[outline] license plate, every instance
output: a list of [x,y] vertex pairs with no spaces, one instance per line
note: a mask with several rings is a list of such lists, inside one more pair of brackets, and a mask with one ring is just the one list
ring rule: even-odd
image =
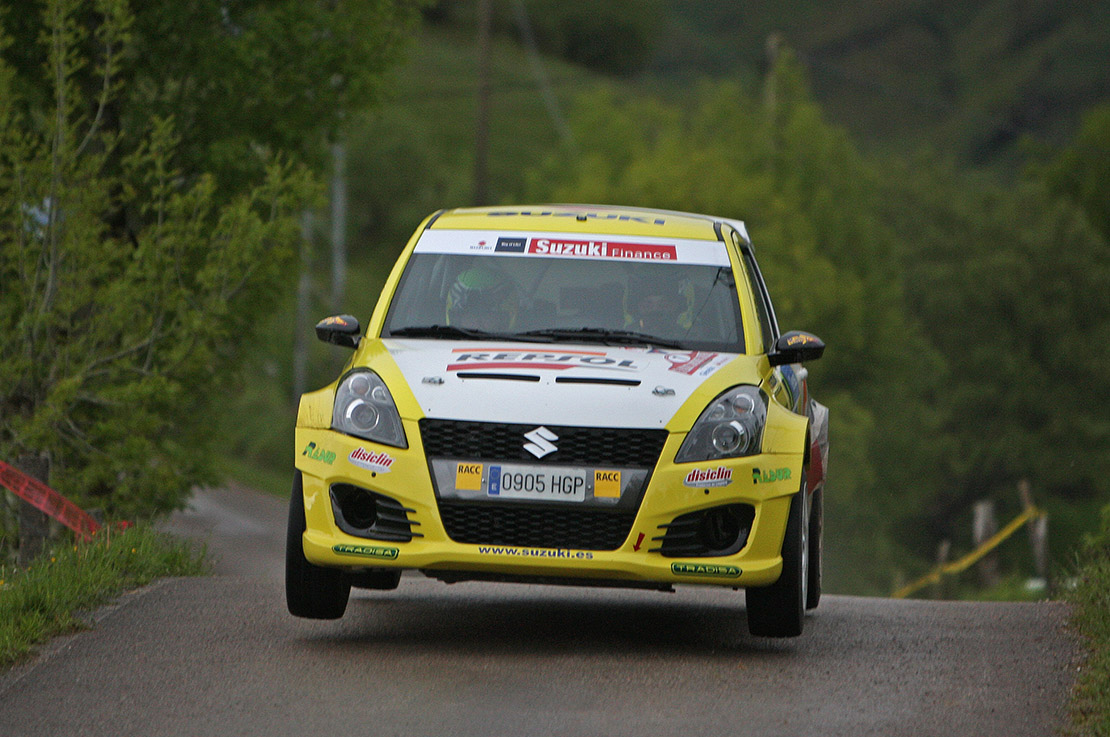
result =
[[486,494],[491,497],[541,500],[548,501],[584,501],[591,472],[584,469],[553,469],[531,466],[501,465],[489,465],[486,483]]

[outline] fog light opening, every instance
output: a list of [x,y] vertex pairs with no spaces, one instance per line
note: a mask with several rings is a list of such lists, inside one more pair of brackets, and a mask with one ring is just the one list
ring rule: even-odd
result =
[[736,510],[731,507],[720,507],[706,511],[699,529],[701,542],[708,551],[721,551],[730,549],[736,546],[742,535],[746,538],[748,531]]
[[368,493],[364,491],[353,491],[343,495],[339,502],[340,511],[345,521],[353,527],[361,529],[371,528],[378,519],[376,500]]

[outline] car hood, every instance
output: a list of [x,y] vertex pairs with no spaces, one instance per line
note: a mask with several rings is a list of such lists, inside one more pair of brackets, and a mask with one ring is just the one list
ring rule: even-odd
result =
[[425,417],[476,421],[606,427],[664,427],[689,397],[715,373],[737,358],[739,354],[640,347],[613,347],[593,345],[499,343],[474,341],[412,340],[386,339],[381,342],[399,368]]

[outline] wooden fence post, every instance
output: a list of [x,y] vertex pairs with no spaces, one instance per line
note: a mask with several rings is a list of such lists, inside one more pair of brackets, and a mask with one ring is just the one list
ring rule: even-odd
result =
[[[1028,529],[1036,579],[1043,584],[1046,590],[1050,590],[1050,586],[1048,566],[1048,517],[1046,512],[1030,520]],[[1018,490],[1024,509],[1029,510],[1033,505],[1030,483],[1027,479],[1023,479],[1018,482]]]
[[[936,564],[939,571],[948,561],[951,549],[951,541],[947,539],[942,539],[938,546]],[[946,599],[946,584],[944,576],[942,572],[937,578],[935,583],[932,588],[932,598],[937,599]]]
[[[975,503],[973,509],[973,542],[976,549],[998,531],[994,501],[987,499]],[[977,565],[981,585],[985,588],[995,588],[999,582],[999,567],[997,554],[993,551],[983,557]]]
[[[19,531],[19,566],[28,567],[42,553],[49,530],[49,519],[45,514],[24,500],[20,500]],[[44,483],[48,483],[50,464],[49,459],[46,455],[24,454],[17,459],[16,465],[22,472]]]

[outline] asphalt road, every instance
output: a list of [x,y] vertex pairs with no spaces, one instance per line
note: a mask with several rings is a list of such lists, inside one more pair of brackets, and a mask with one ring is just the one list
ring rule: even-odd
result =
[[0,736],[63,735],[338,735],[591,735],[885,735],[988,736],[1051,735],[1063,724],[1065,703],[1075,666],[1075,647],[1063,628],[1067,610],[1060,604],[949,603],[826,596],[798,640],[772,641],[747,636],[742,594],[690,587],[672,593],[467,583],[450,586],[418,576],[406,577],[396,592],[355,591],[345,618],[333,623],[294,619],[285,612],[281,585],[285,502],[241,489],[198,494],[192,511],[171,521],[174,531],[205,541],[219,560],[214,578],[164,580],[93,614],[95,629],[56,641],[31,662],[0,677]]

